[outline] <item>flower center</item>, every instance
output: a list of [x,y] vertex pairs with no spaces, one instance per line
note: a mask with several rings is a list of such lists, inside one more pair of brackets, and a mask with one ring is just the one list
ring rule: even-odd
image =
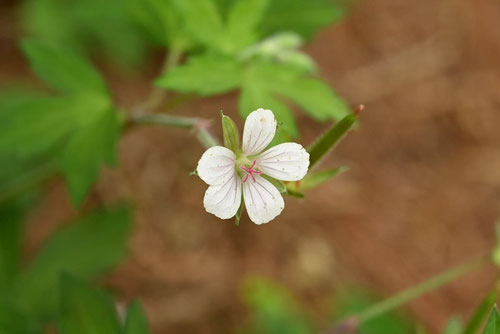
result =
[[254,174],[256,174],[257,175],[262,173],[262,171],[255,170],[254,168],[256,164],[256,160],[255,159],[250,167],[240,166],[240,170],[241,169],[246,172],[246,175],[242,182],[245,183],[249,178],[250,177],[252,178],[253,182],[257,182],[256,181]]

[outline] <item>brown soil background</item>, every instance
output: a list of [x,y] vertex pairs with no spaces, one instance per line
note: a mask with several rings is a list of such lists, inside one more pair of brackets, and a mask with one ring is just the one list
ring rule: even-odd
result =
[[[203,150],[193,136],[183,130],[150,126],[128,130],[120,144],[120,160],[118,170],[105,170],[87,205],[127,198],[136,203],[136,225],[130,244],[130,257],[104,282],[125,302],[137,298],[143,302],[156,333],[228,333],[246,317],[239,295],[241,279],[250,274],[266,275],[290,288],[313,313],[323,314],[329,300],[325,297],[347,283],[362,285],[388,295],[463,261],[485,253],[495,244],[494,223],[500,212],[500,8],[498,0],[425,0],[419,1],[374,0],[360,2],[343,21],[321,32],[306,48],[319,65],[321,75],[354,106],[361,102],[366,105],[361,128],[350,134],[324,163],[325,168],[348,164],[351,170],[311,193],[304,200],[286,199],[287,208],[278,219],[264,226],[254,226],[245,216],[239,228],[230,221],[222,221],[205,212],[201,203],[206,186],[188,173],[193,170]],[[479,271],[410,303],[408,309],[433,333],[438,333],[452,314],[469,315],[496,278],[493,268]],[[68,201],[63,183],[59,180],[49,185],[43,202],[32,215],[27,241],[27,254],[31,252],[66,219],[75,213]],[[0,39],[0,82],[32,76],[15,46],[16,24],[10,10],[2,9]],[[128,108],[148,95],[148,81],[157,74],[157,66],[152,64],[145,75],[125,75],[111,69],[106,72],[119,103]],[[197,101],[181,109],[180,114],[216,118],[220,109],[236,118],[236,93]],[[301,142],[308,145],[325,127],[297,113],[302,135]]]

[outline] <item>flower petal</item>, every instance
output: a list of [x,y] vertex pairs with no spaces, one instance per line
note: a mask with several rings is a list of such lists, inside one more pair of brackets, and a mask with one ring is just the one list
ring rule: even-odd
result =
[[235,163],[236,157],[232,151],[222,146],[214,146],[205,151],[198,163],[197,170],[199,176],[203,181],[209,185],[214,185],[225,184],[228,179],[232,178],[235,173]]
[[309,153],[300,144],[294,143],[285,143],[272,147],[261,154],[255,159],[257,160],[256,167],[265,174],[282,181],[296,181],[302,179],[307,173],[309,165]]
[[251,155],[259,153],[267,147],[274,137],[276,130],[277,122],[272,111],[260,108],[250,113],[245,122],[242,144],[243,152],[247,155]]
[[225,183],[217,185],[211,185],[207,190],[204,197],[204,206],[207,212],[211,213],[222,219],[228,219],[234,217],[241,203],[241,179],[235,172],[232,177],[228,179]]
[[243,184],[243,195],[247,212],[251,220],[256,224],[263,224],[270,221],[280,214],[284,207],[284,201],[278,190],[270,182],[258,175],[255,175],[255,182],[249,179],[248,181]]

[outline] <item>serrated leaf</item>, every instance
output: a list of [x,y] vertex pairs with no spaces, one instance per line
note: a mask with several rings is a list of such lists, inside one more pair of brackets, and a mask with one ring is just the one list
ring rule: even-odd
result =
[[242,70],[241,66],[234,58],[207,54],[205,55],[191,57],[186,64],[178,67],[165,74],[156,81],[157,86],[181,92],[194,92],[203,95],[213,95],[227,92],[237,87],[240,83]]
[[62,272],[68,273],[77,278],[90,278],[102,273],[116,265],[125,255],[127,238],[130,230],[131,221],[130,210],[125,207],[116,207],[111,209],[107,209],[94,212],[63,228],[50,238],[42,247],[35,258],[29,265],[16,282],[16,290],[18,302],[22,309],[43,317],[54,315],[56,311],[56,304],[58,297],[57,281]]
[[483,331],[483,334],[500,334],[500,315],[498,311],[496,304],[491,311],[490,315],[486,323],[485,327]]
[[261,24],[261,29],[266,35],[281,31],[293,31],[308,39],[312,37],[317,30],[324,27],[341,18],[345,11],[343,6],[341,6],[339,1],[336,2],[327,0],[288,0],[286,1],[271,1],[269,8]]
[[290,185],[299,183],[301,184],[295,187],[301,191],[304,191],[312,189],[328,181],[339,174],[344,172],[348,170],[348,167],[337,167],[339,168],[329,169],[330,170],[312,172],[308,173],[302,180],[298,182],[290,183]]
[[232,51],[238,50],[255,42],[258,36],[257,27],[265,13],[270,0],[237,0],[229,11],[227,22],[225,38],[228,44],[228,48]]
[[116,147],[120,127],[117,113],[113,110],[107,110],[100,118],[89,124],[73,135],[69,140],[62,152],[59,161],[67,182],[69,191],[73,202],[79,205],[83,202],[90,188],[98,177],[101,166],[105,164],[111,166],[115,165],[116,161]]
[[108,294],[102,290],[91,287],[82,281],[76,279],[69,275],[64,274],[61,278],[61,310],[58,319],[58,327],[61,334],[120,334],[120,329],[116,312],[112,301]]
[[346,134],[353,126],[357,119],[357,115],[353,113],[346,116],[341,120],[337,123],[333,125],[330,129],[318,138],[308,149],[310,156],[310,163],[309,168],[310,170],[324,157],[331,151],[334,147]]
[[322,81],[318,79],[307,79],[303,78],[292,80],[282,81],[276,84],[275,91],[292,100],[300,106],[312,117],[318,120],[323,121],[334,118],[339,119],[348,114],[350,110],[345,101],[333,92],[332,88]]
[[150,334],[151,332],[149,324],[147,319],[139,303],[135,301],[128,309],[125,323],[124,334]]
[[31,39],[26,39],[22,41],[22,47],[23,51],[28,58],[32,68],[44,81],[55,89],[67,93],[80,93],[85,92],[105,96],[109,94],[105,83],[100,75],[88,61],[76,53],[47,43]]
[[232,151],[236,154],[240,151],[240,142],[239,137],[240,137],[238,129],[236,125],[232,119],[221,112],[222,123],[224,146]]

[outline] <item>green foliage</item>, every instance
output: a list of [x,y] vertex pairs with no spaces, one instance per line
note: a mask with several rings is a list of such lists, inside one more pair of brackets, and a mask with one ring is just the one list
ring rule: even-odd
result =
[[59,45],[64,45],[82,51],[89,49],[99,52],[103,55],[113,58],[120,63],[129,64],[137,63],[144,59],[148,37],[133,24],[128,12],[133,0],[109,0],[105,1],[95,0],[78,0],[70,1],[48,0],[25,0],[22,7],[21,16],[23,28],[31,36]]
[[242,67],[235,59],[225,56],[218,56],[214,54],[206,54],[199,56],[191,57],[187,64],[177,67],[164,76],[157,80],[156,84],[161,87],[174,90],[185,93],[194,92],[203,95],[213,95],[227,92],[237,87],[241,80]]
[[462,327],[463,329],[462,323],[459,317],[453,316],[448,322],[443,331],[443,334],[458,334],[462,333]]
[[38,322],[25,314],[21,312],[12,305],[4,300],[0,299],[0,334],[41,334],[42,331]]
[[[111,106],[111,100],[104,80],[85,58],[63,48],[33,40],[24,40],[22,44],[23,49],[36,73],[53,88],[65,95],[58,96],[45,96],[38,94],[5,94],[0,100],[0,162],[10,161],[10,166],[0,167],[0,188],[25,187],[27,183],[35,183],[54,170],[61,170],[67,178],[71,197],[76,204],[81,204],[93,183],[97,178],[100,167],[104,164],[112,165],[115,160],[115,148],[118,138],[120,125],[118,114]],[[12,184],[12,175],[22,180]]]
[[484,322],[490,311],[495,305],[500,293],[498,286],[495,286],[484,298],[480,304],[471,316],[462,334],[474,334],[478,332],[478,330]]
[[496,306],[496,304],[491,311],[483,332],[483,334],[500,334],[500,315]]
[[[396,312],[388,312],[368,321],[362,323],[358,328],[359,334],[409,334],[414,333],[414,325],[405,317]],[[342,318],[347,315],[354,314],[363,310],[375,303],[378,300],[370,294],[358,291],[350,291],[348,295],[337,302],[336,312],[335,313],[337,317]]]
[[98,95],[107,96],[107,89],[104,81],[96,70],[88,63],[86,59],[71,51],[38,40],[26,39],[21,42],[23,51],[29,61],[34,72],[38,74],[41,79],[54,88],[62,92],[69,93],[90,93]]
[[335,124],[314,143],[309,147],[308,151],[310,154],[310,164],[309,168],[311,169],[324,157],[331,151],[334,147],[346,134],[353,126],[357,120],[357,116],[354,112],[344,117],[342,120]]
[[313,327],[311,322],[289,293],[282,287],[268,280],[261,278],[252,278],[245,281],[243,292],[243,298],[250,311],[250,320],[243,333],[279,334],[284,333],[294,334],[309,333],[313,333]]
[[321,171],[317,171],[308,173],[299,183],[295,182],[288,185],[292,190],[297,190],[304,191],[312,189],[317,187],[328,181],[334,177],[348,170],[348,167],[337,167],[337,168]]
[[128,309],[125,323],[124,334],[150,334],[151,332],[147,319],[139,303],[135,301]]
[[236,125],[232,119],[221,112],[222,124],[224,144],[225,147],[230,149],[237,155],[240,150],[240,142],[239,137],[240,137],[238,129]]
[[49,239],[41,249],[35,258],[16,280],[17,303],[25,310],[41,316],[53,316],[55,312],[58,292],[57,283],[59,275],[63,272],[68,273],[77,278],[91,278],[109,269],[122,259],[125,254],[127,237],[130,229],[130,210],[124,206],[95,212],[65,227]]
[[67,275],[63,275],[61,281],[61,294],[60,315],[58,319],[58,326],[61,334],[119,334],[120,330],[115,309],[111,299],[104,291],[92,288],[84,283],[77,280]]

